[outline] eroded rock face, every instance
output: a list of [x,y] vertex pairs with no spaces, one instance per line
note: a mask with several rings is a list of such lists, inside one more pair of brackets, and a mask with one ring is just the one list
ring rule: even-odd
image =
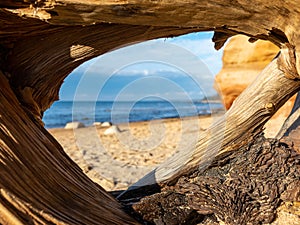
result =
[[269,64],[271,60],[275,57],[279,50],[277,46],[267,41],[263,41],[259,40],[254,43],[249,43],[248,41],[249,37],[241,35],[238,35],[231,38],[224,50],[223,59],[223,67],[221,71],[217,74],[215,82],[215,87],[223,97],[224,104],[227,110],[229,109],[235,99],[255,78],[262,70],[265,66]]
[[[276,56],[279,51],[279,48],[270,42],[259,40],[253,43],[248,42],[249,37],[241,35],[238,35],[231,38],[224,50],[223,59],[223,69],[216,75],[215,82],[215,87],[223,98],[223,102],[226,109],[230,108],[234,101],[240,94],[257,76],[272,60]],[[271,119],[266,125],[266,135],[269,137],[274,137],[284,121],[287,117],[292,109],[295,97],[292,97]]]

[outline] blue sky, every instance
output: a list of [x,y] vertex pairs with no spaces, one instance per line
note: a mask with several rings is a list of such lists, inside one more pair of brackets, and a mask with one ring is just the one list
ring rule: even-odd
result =
[[217,94],[213,88],[214,77],[222,67],[222,59],[223,50],[216,51],[213,47],[212,36],[212,32],[203,32],[201,33],[194,33],[174,38],[160,39],[154,40],[133,45],[113,51],[91,60],[83,64],[72,72],[65,80],[60,92],[60,100],[96,101],[97,100],[120,100],[135,101],[145,99],[188,100],[196,100],[201,99],[206,96]]

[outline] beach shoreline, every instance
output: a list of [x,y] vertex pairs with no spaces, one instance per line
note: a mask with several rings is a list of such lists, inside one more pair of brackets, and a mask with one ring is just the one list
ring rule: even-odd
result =
[[[74,129],[52,128],[48,130],[62,146],[66,152],[93,181],[99,184],[108,191],[126,189],[160,164],[168,158],[182,150],[194,148],[194,144],[199,140],[199,136],[215,121],[219,119],[223,114],[218,113],[211,115],[204,115],[180,118],[157,119],[158,120],[123,123],[117,125],[119,131],[111,134],[105,134],[105,131],[112,127],[103,127],[100,125]],[[266,137],[273,137],[279,130],[284,120],[284,117],[277,117],[268,122],[264,131]]]
[[[189,120],[199,118],[199,119],[203,118],[203,119],[212,117],[216,117],[217,118],[223,115],[224,113],[223,109],[218,111],[212,114],[204,114],[192,116],[178,117],[159,118],[151,120],[132,121],[130,121],[127,123],[122,122],[120,123],[111,123],[111,122],[107,121],[97,121],[93,122],[96,124],[89,125],[85,125],[84,123],[85,128],[92,127],[101,127],[101,125],[102,124],[106,122],[108,122],[112,125],[123,126],[127,124],[136,124],[148,122],[162,121],[166,121],[181,120]],[[58,130],[65,129],[65,126],[61,126],[57,127],[55,127],[45,128],[50,132]],[[75,122],[79,122],[77,121],[72,121]],[[103,128],[108,128],[106,127],[102,127]]]

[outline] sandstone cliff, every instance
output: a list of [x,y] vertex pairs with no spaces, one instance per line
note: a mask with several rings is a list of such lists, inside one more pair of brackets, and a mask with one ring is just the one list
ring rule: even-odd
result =
[[[223,69],[216,75],[215,82],[215,87],[223,98],[223,102],[226,109],[230,108],[234,101],[240,94],[257,76],[272,60],[277,55],[279,48],[270,42],[259,40],[253,43],[248,42],[249,37],[241,35],[237,35],[230,39],[224,50],[223,57]],[[285,119],[289,114],[293,106],[295,97],[292,97],[271,119],[266,125],[266,136],[275,136]]]
[[229,109],[235,99],[255,78],[270,61],[275,57],[279,50],[278,47],[271,43],[272,42],[258,40],[254,43],[249,43],[248,41],[249,37],[241,35],[238,35],[231,38],[224,50],[223,57],[223,67],[221,71],[217,74],[215,82],[215,87],[219,92],[223,98],[224,104],[227,110]]

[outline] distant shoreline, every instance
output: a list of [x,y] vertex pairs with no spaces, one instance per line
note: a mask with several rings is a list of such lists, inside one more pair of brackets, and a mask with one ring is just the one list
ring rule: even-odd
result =
[[[180,120],[192,120],[197,118],[202,119],[204,119],[216,116],[217,117],[221,116],[223,113],[223,111],[219,111],[212,114],[204,114],[196,116],[177,117],[162,118],[150,120],[136,121],[132,121],[128,123],[116,123],[112,125],[116,125],[121,126],[123,125],[128,124],[141,124],[147,122],[154,122],[165,121],[167,122]],[[45,128],[49,131],[58,130],[64,129],[64,127],[55,127],[51,128]],[[94,125],[85,125],[85,128],[92,127],[96,126]],[[76,122],[78,121],[74,121],[72,122]],[[100,125],[96,125],[97,127]],[[99,122],[102,123],[104,123],[103,122]],[[99,121],[94,121],[97,122]],[[82,128],[77,128],[80,129]],[[105,122],[107,121],[103,121]]]
[[86,126],[90,126],[95,122],[110,122],[116,124],[131,122],[145,121],[149,121],[157,119],[180,118],[202,115],[209,115],[224,111],[223,105],[216,99],[207,99],[196,102],[190,102],[178,101],[174,102],[162,101],[144,101],[132,102],[128,101],[116,102],[108,101],[110,102],[84,102],[86,101],[78,102],[65,102],[63,101],[54,103],[52,107],[44,113],[43,121],[46,128],[62,128],[68,123],[73,121],[76,122],[80,122]]

